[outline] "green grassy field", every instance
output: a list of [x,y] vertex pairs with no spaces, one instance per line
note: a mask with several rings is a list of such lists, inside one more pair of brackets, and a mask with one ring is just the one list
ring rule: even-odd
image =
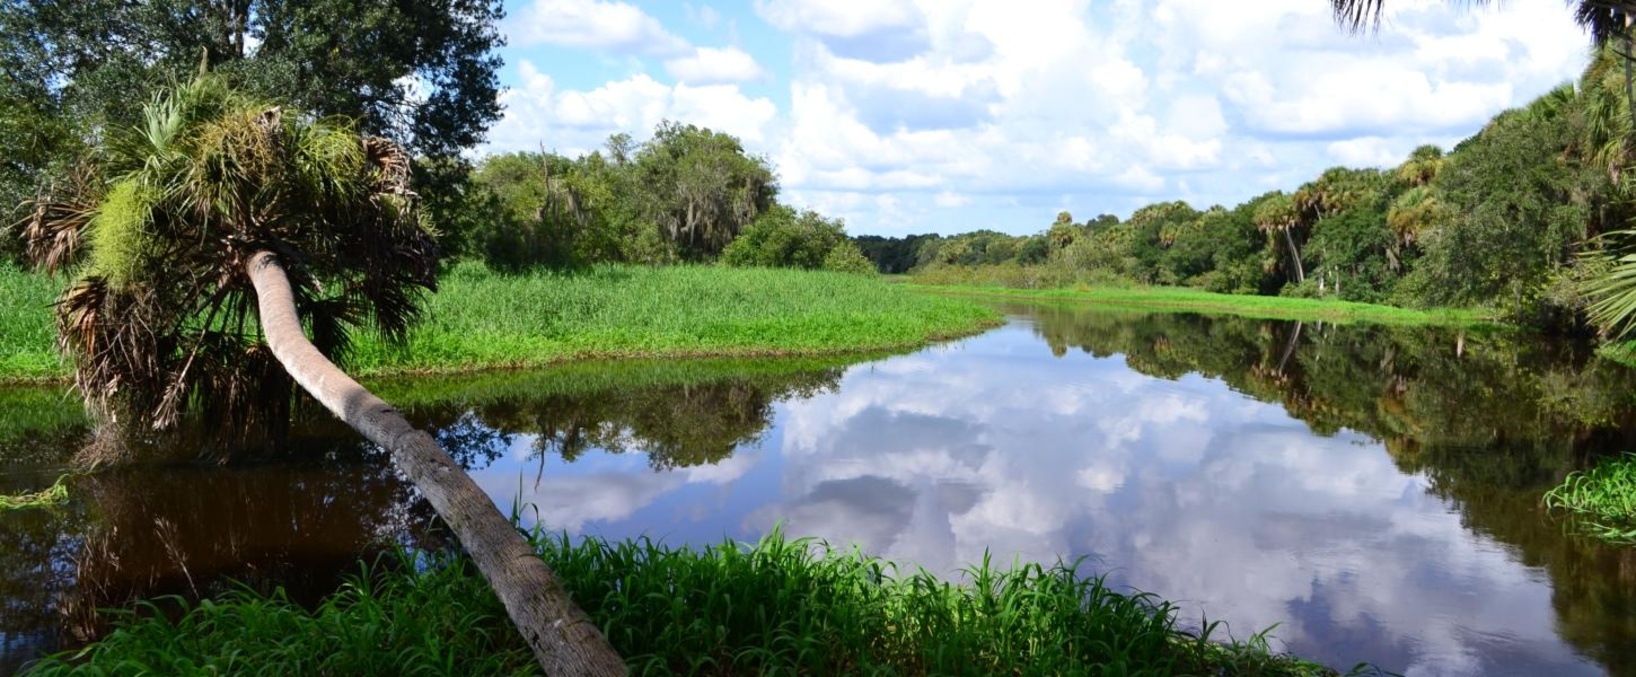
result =
[[1481,311],[1461,309],[1416,310],[1383,305],[1333,300],[1228,294],[1222,294],[1180,287],[1114,286],[1090,286],[1061,289],[1018,289],[998,286],[917,284],[912,282],[901,284],[907,289],[954,297],[964,296],[1002,298],[1024,301],[1077,302],[1154,311],[1198,312],[1273,319],[1310,320],[1405,325],[1469,326],[1492,325],[1498,324]]
[[[829,550],[809,541],[787,539],[775,532],[751,547],[728,543],[702,549],[676,549],[643,540],[615,542],[534,533],[534,545],[636,674],[879,674],[1332,675],[1335,671],[1271,651],[1261,634],[1241,642],[1221,642],[1219,625],[1197,632],[1184,629],[1177,607],[1145,595],[1121,592],[1070,566],[1005,568],[986,559],[967,571],[967,582],[959,585],[922,572],[899,576],[889,564],[846,550]],[[534,674],[538,670],[491,591],[460,562],[414,562],[403,557],[362,573],[347,587],[311,612],[280,597],[243,592],[193,606],[184,614],[129,614],[118,629],[81,653],[47,659],[25,674]]]
[[873,278],[817,271],[742,269],[718,267],[602,267],[576,274],[539,273],[517,277],[498,276],[470,263],[444,277],[441,290],[428,301],[426,319],[400,347],[369,339],[360,341],[351,363],[364,374],[442,372],[480,368],[537,366],[570,359],[643,357],[652,358],[723,356],[743,357],[813,355],[899,349],[921,345],[929,340],[971,333],[1000,321],[997,312],[967,301],[916,294]]
[[67,372],[54,347],[55,335],[50,306],[64,283],[45,276],[26,273],[7,263],[0,261],[0,382],[52,380],[64,377]]
[[[584,273],[503,276],[469,263],[444,276],[439,292],[427,298],[425,319],[400,346],[360,333],[348,365],[362,375],[444,373],[482,369],[531,367],[587,358],[642,358],[806,356],[907,349],[935,339],[968,334],[999,323],[998,312],[970,301],[919,294],[875,278],[815,271],[740,269],[717,267],[600,267]],[[55,352],[49,306],[60,282],[0,266],[0,383],[65,379],[68,371]]]

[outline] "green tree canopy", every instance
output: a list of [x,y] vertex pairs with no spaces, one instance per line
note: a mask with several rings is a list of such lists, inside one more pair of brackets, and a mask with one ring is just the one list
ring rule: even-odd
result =
[[[87,140],[141,121],[143,105],[161,89],[189,79],[204,66],[255,97],[285,102],[317,116],[346,118],[361,133],[390,139],[417,157],[447,160],[417,168],[417,190],[424,194],[452,191],[464,171],[458,152],[478,144],[499,115],[496,47],[504,43],[496,24],[503,14],[500,0],[80,0],[0,0],[0,158],[0,237],[16,219],[14,205],[62,175]],[[449,169],[434,177],[424,169]],[[0,244],[0,256],[16,254]]]

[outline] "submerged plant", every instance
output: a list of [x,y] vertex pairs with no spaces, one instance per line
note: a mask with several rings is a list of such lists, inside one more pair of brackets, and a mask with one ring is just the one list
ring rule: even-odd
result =
[[68,499],[68,491],[66,482],[71,475],[61,475],[51,487],[40,491],[11,495],[0,494],[0,511],[28,508],[53,507],[65,503]]
[[1588,470],[1570,473],[1560,485],[1546,493],[1543,498],[1545,506],[1552,510],[1564,510],[1580,517],[1579,524],[1595,537],[1612,542],[1625,544],[1636,543],[1636,454],[1626,453],[1617,458],[1607,460]]

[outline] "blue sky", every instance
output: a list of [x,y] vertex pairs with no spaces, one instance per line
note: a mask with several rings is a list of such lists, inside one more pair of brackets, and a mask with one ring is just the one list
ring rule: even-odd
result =
[[785,202],[844,218],[852,234],[957,233],[984,227],[1023,235],[1044,229],[1061,209],[1081,219],[1182,198],[1196,205],[1235,204],[1272,188],[1292,189],[1329,166],[1395,166],[1419,143],[1452,146],[1502,109],[1517,106],[1579,73],[1588,45],[1560,0],[1513,0],[1480,10],[1438,0],[1395,0],[1379,33],[1355,38],[1333,26],[1324,0],[796,0],[704,1],[508,0],[502,78],[506,111],[481,152],[547,149],[575,156],[595,149],[616,131],[644,139],[665,118],[727,131],[776,166]]

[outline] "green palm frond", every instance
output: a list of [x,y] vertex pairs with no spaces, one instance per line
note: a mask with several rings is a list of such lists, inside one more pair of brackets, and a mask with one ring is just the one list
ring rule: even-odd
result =
[[[1583,283],[1582,292],[1592,300],[1586,311],[1591,320],[1609,336],[1621,339],[1630,334],[1636,321],[1636,252],[1617,254],[1596,251],[1586,253],[1585,256],[1611,257],[1611,261],[1606,272]],[[1636,230],[1622,230],[1608,233],[1601,239],[1611,242],[1629,242],[1636,238]]]
[[170,428],[192,412],[225,434],[280,436],[294,390],[255,333],[255,295],[243,265],[257,251],[273,251],[290,276],[300,314],[319,348],[336,360],[345,354],[351,331],[369,327],[400,339],[418,316],[421,295],[435,286],[436,251],[409,186],[409,157],[395,143],[360,136],[343,121],[314,119],[240,96],[208,74],[150,103],[142,126],[109,136],[98,177],[38,201],[27,233],[37,261],[54,268],[82,258],[77,279],[57,304],[61,345],[74,361],[77,385],[93,410],[129,429]]

